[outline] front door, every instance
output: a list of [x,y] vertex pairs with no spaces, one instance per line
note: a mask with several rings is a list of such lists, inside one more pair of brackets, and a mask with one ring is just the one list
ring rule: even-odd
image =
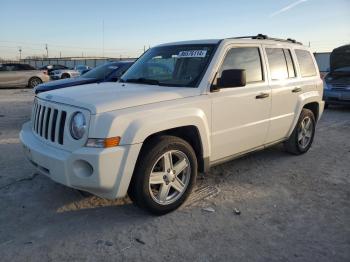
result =
[[269,124],[269,118],[271,102],[271,92],[266,78],[264,62],[260,45],[243,45],[238,46],[230,46],[227,50],[224,60],[217,75],[220,76],[223,70],[232,69],[245,69],[247,85],[243,87],[235,87],[222,89],[218,92],[210,93],[212,100],[212,154],[211,161],[215,161],[262,146],[266,138]]

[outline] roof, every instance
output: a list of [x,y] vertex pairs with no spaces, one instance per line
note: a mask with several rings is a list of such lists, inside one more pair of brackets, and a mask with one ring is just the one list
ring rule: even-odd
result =
[[295,45],[302,46],[302,43],[298,42],[295,40],[290,38],[286,39],[276,38],[272,38],[262,34],[257,34],[259,35],[251,36],[244,36],[234,37],[222,39],[209,39],[199,40],[185,41],[175,42],[158,45],[159,46],[180,45],[185,45],[206,44],[217,44],[224,40],[229,41],[241,43],[246,43],[257,42],[267,44],[274,44],[279,43]]

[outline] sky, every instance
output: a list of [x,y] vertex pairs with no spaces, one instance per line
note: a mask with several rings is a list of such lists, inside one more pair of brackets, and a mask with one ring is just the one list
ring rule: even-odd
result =
[[138,57],[145,48],[168,42],[197,39],[221,38],[246,35],[266,34],[272,37],[285,38],[292,38],[311,46],[312,50],[319,52],[330,51],[336,47],[350,42],[350,0],[170,0],[100,0],[96,1],[70,0],[45,1],[37,0],[0,0],[0,58],[15,59],[19,57],[19,47],[22,51],[22,58],[35,55],[41,56],[46,54],[45,44],[47,44],[49,57],[82,56],[130,57]]

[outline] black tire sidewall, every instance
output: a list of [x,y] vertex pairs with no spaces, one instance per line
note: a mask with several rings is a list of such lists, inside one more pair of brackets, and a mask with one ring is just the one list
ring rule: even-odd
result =
[[[29,81],[29,85],[27,85],[31,88],[33,88],[37,86],[42,83],[42,80],[40,78],[36,77],[32,77]],[[32,85],[33,80],[38,80],[41,82],[39,84],[34,86],[33,83]]]
[[[316,123],[314,115],[311,111],[307,109],[303,109],[298,121],[295,131],[295,141],[297,148],[300,153],[304,153],[308,151],[312,145],[315,134]],[[303,148],[299,145],[298,140],[298,131],[302,122],[303,121],[305,117],[309,117],[311,120],[313,125],[312,134],[311,138],[307,147]]]
[[[131,186],[132,187],[131,192],[131,199],[139,206],[146,209],[152,213],[158,215],[164,214],[172,211],[178,208],[187,198],[191,192],[196,180],[197,172],[197,161],[195,153],[191,146],[185,141],[177,137],[165,136],[160,138],[157,144],[153,148],[149,146],[140,154],[142,154],[137,164]],[[177,201],[168,205],[161,205],[154,201],[151,196],[149,190],[149,178],[154,164],[164,153],[171,150],[178,150],[186,154],[190,162],[191,168],[191,175],[190,180],[185,192],[183,194]],[[149,144],[154,145],[154,141],[153,141]]]

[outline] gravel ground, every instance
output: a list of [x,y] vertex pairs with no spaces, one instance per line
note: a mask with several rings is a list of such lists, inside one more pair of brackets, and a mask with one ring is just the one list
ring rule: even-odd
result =
[[284,152],[280,145],[247,156],[213,168],[207,176],[198,180],[196,190],[186,204],[177,211],[161,217],[154,217],[133,206],[128,199],[110,201],[91,196],[83,195],[77,191],[60,185],[41,175],[35,175],[35,171],[25,159],[17,136],[22,124],[29,119],[33,95],[29,89],[0,90],[0,261],[202,261],[350,261],[350,108],[334,107],[326,111],[318,126],[314,145],[308,153],[302,156],[292,156]]

